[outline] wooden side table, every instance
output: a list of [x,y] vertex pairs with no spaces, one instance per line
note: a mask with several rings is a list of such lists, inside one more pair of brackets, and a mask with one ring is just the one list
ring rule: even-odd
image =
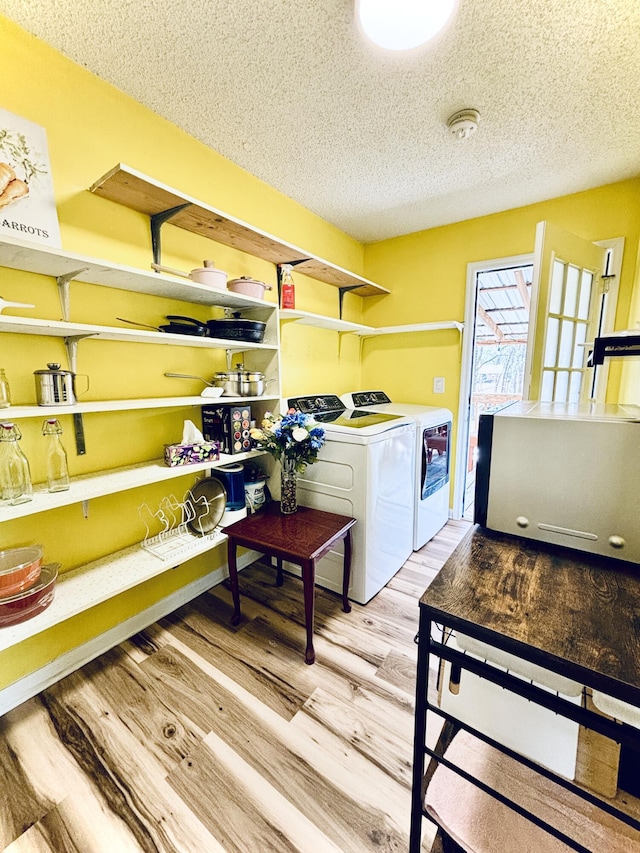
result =
[[313,644],[315,585],[315,565],[335,544],[344,539],[344,561],[342,603],[343,611],[348,613],[351,609],[348,599],[352,549],[351,530],[357,519],[306,507],[299,507],[296,513],[285,515],[280,512],[280,504],[274,502],[267,505],[255,513],[225,528],[228,539],[228,557],[229,575],[234,605],[232,624],[237,625],[241,619],[240,600],[236,559],[236,547],[240,545],[261,551],[277,560],[277,584],[282,585],[282,559],[301,566],[304,595],[306,634],[305,662],[312,665],[316,659]]

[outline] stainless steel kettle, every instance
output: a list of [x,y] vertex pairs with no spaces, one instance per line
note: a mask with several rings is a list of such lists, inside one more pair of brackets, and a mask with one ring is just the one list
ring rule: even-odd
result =
[[[75,382],[77,375],[70,371],[61,369],[60,363],[49,363],[46,369],[34,371],[37,403],[42,406],[67,405],[74,405],[77,401]],[[83,375],[87,379],[86,387],[82,393],[85,393],[89,386],[88,376]]]

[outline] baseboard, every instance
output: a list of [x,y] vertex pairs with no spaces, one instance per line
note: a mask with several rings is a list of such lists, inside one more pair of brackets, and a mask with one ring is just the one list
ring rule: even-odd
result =
[[[224,580],[228,577],[227,567],[223,566],[183,587],[150,607],[83,644],[62,655],[43,667],[0,690],[0,716],[19,705],[82,666],[155,622]],[[238,570],[242,569],[262,556],[261,552],[249,551],[238,557]]]

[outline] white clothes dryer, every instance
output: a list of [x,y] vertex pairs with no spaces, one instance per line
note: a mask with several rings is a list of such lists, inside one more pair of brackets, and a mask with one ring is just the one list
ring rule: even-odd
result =
[[413,507],[413,550],[418,550],[442,528],[449,518],[450,448],[453,415],[451,411],[445,408],[426,406],[408,403],[393,402],[384,391],[358,391],[341,395],[341,400],[347,407],[381,413],[402,415],[412,418],[416,424],[416,448],[414,456]]
[[[337,395],[322,394],[288,398],[284,410],[292,407],[312,416],[325,428],[325,442],[316,462],[308,466],[298,478],[298,497],[300,504],[357,518],[357,523],[352,530],[352,559],[349,598],[365,605],[398,571],[412,552],[413,530],[413,478],[416,424],[414,419],[390,413],[347,410]],[[317,562],[316,583],[340,594],[342,588],[343,550],[340,542],[336,549]],[[288,563],[287,570],[300,575],[299,568]]]

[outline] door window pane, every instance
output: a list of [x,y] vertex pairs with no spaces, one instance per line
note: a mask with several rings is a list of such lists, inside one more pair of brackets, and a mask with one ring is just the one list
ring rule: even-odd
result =
[[580,294],[577,313],[577,317],[582,320],[587,320],[589,315],[589,309],[593,280],[593,273],[588,270],[583,270],[581,278]]
[[574,323],[569,320],[563,320],[561,324],[561,331],[560,344],[558,358],[558,367],[568,367],[572,364],[573,346],[573,339]]
[[559,314],[561,309],[562,301],[562,296],[565,268],[565,264],[558,260],[554,260],[553,265],[549,306],[549,312],[555,314]]
[[557,354],[559,330],[559,321],[555,318],[549,318],[547,325],[547,335],[545,345],[545,351],[543,363],[543,367],[555,367],[557,363]]
[[584,366],[585,348],[580,345],[586,342],[587,323],[578,323],[576,326],[576,335],[573,361],[572,366],[575,368],[580,368]]
[[580,272],[578,268],[570,265],[567,269],[567,273],[564,302],[563,313],[568,316],[575,316],[579,283]]
[[542,402],[552,402],[554,398],[553,394],[554,392],[554,372],[549,370],[544,370],[542,376],[541,393],[540,398]]
[[572,372],[570,382],[568,403],[578,403],[580,399],[580,394],[582,375],[580,372]]
[[556,381],[553,402],[566,402],[567,400],[569,377],[568,371],[558,371],[556,375]]

